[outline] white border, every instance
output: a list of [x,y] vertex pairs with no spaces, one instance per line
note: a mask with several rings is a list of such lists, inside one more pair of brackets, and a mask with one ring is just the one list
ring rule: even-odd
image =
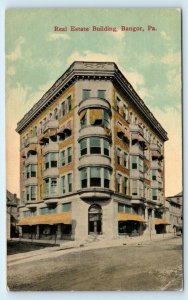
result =
[[187,61],[188,45],[188,37],[187,33],[188,27],[188,4],[187,0],[132,0],[97,0],[93,1],[81,0],[34,0],[30,1],[20,0],[1,0],[0,5],[0,88],[0,146],[1,167],[0,170],[0,199],[1,203],[0,210],[0,299],[16,299],[23,300],[27,296],[27,300],[39,297],[46,300],[51,299],[78,299],[88,298],[93,299],[97,298],[100,299],[121,299],[125,297],[133,299],[160,299],[188,299],[187,284],[187,239],[186,235],[187,221],[184,217],[184,267],[185,273],[184,282],[185,284],[183,292],[100,292],[19,292],[7,292],[6,287],[6,245],[5,230],[6,208],[5,163],[5,54],[4,56],[5,38],[4,27],[5,19],[5,8],[17,8],[42,7],[46,8],[55,7],[178,7],[182,9],[182,14],[183,34],[182,38],[183,42],[183,83],[183,96],[184,100],[183,107],[183,117],[184,123],[183,127],[184,139],[184,159],[183,163],[184,167],[184,212],[187,216],[187,203],[188,198],[187,175],[187,170],[188,164],[186,151],[188,151],[188,140],[187,136],[188,128],[188,124],[186,121],[188,118],[188,98],[187,75],[188,65]]

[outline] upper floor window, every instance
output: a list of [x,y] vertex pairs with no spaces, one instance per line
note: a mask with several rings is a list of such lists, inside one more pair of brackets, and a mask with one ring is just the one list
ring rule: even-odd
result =
[[117,174],[116,177],[116,191],[119,192],[120,192],[121,179],[121,175],[119,174]]
[[[101,154],[109,156],[110,152],[110,144],[108,140],[103,138],[93,137],[89,138],[86,138],[80,141],[80,152],[81,156],[88,154]],[[89,149],[88,147],[89,145]]]
[[138,169],[138,157],[136,156],[132,156],[131,159],[131,163],[132,169]]
[[37,199],[37,186],[29,186],[27,187],[26,188],[26,200],[29,201],[33,201]]
[[46,196],[50,195],[50,194],[52,195],[57,194],[57,187],[58,181],[57,183],[57,178],[46,178],[44,181],[44,192]]
[[63,117],[66,113],[66,108],[65,101],[61,103],[61,111]]
[[33,165],[28,165],[26,168],[26,178],[35,177],[37,176],[37,165],[35,165],[31,164]]
[[90,153],[93,154],[99,154],[101,153],[100,138],[97,138],[94,137],[90,138]]
[[71,173],[67,175],[68,187],[68,192],[72,192],[72,173]]
[[81,128],[82,128],[87,125],[87,111],[86,110],[84,111],[80,114],[80,122]]
[[120,164],[121,150],[122,149],[117,148],[116,151],[116,158],[117,164]]
[[100,98],[105,99],[105,94],[106,90],[98,90],[97,93],[97,97]]
[[110,171],[108,168],[98,167],[87,167],[80,170],[80,174],[81,188],[92,187],[98,186],[99,187],[109,188],[110,186]]
[[45,169],[57,167],[57,163],[58,155],[57,153],[49,153],[45,155]]
[[58,108],[55,108],[54,111],[54,120],[58,120]]
[[60,158],[61,156],[61,166],[63,166],[72,162],[72,147],[68,147],[67,149],[61,151]]
[[121,102],[119,98],[116,96],[115,107],[115,108],[118,113],[120,110],[120,102]]
[[89,98],[90,98],[90,94],[91,90],[87,89],[83,89],[83,100],[85,100]]
[[158,196],[157,198],[158,192],[158,190],[156,189],[152,189],[152,200],[157,200]]
[[152,180],[157,180],[157,170],[152,170]]
[[72,105],[71,100],[72,102],[71,95],[67,97],[67,113],[72,109]]
[[81,139],[80,146],[80,152],[81,156],[88,154],[87,153],[87,139],[83,139],[82,141]]

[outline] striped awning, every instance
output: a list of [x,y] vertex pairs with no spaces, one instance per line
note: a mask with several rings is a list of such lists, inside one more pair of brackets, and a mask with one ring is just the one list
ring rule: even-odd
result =
[[151,152],[152,157],[156,157],[159,158],[161,156],[159,152],[156,150],[152,151]]
[[118,221],[132,221],[145,222],[144,218],[139,215],[130,213],[126,213],[120,212],[118,214]]
[[29,225],[40,225],[44,224],[48,225],[59,224],[70,224],[72,223],[72,219],[71,212],[65,212],[61,213],[57,213],[44,215],[31,216],[24,218],[19,221],[18,226]]
[[170,225],[165,219],[155,218],[154,223],[156,225]]

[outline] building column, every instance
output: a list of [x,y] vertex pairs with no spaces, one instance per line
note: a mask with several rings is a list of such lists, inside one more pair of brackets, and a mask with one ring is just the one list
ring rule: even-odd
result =
[[61,239],[62,235],[61,237],[61,224],[58,224],[57,227],[57,232],[56,233],[57,239]]
[[39,226],[41,225],[36,225],[36,239],[40,239],[40,233]]

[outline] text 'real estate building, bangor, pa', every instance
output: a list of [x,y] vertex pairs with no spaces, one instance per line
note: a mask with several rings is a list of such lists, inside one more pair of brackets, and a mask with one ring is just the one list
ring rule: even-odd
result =
[[115,238],[122,234],[135,235],[162,233],[166,231],[164,188],[164,142],[168,139],[165,131],[120,71],[115,63],[109,62],[83,62],[79,61],[72,64],[69,68],[19,122],[16,129],[20,136],[20,187],[21,191],[20,218],[19,224],[21,236],[27,238],[46,239],[67,239],[84,240],[93,235],[101,235],[105,238]]

